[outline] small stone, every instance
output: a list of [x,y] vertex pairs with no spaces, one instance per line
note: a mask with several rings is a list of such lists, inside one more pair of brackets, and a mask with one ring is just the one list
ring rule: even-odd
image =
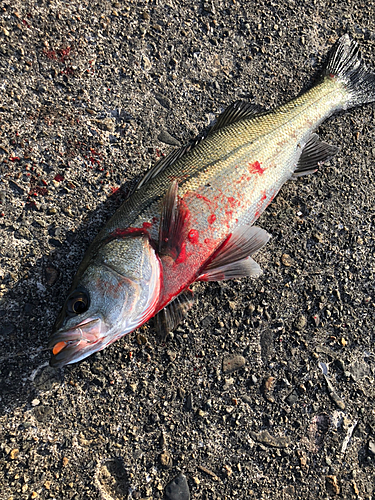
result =
[[346,339],[343,337],[342,337],[340,342],[342,343],[340,344],[344,347],[346,347],[348,343]]
[[200,481],[198,477],[194,477],[192,478],[195,485],[198,486],[199,486],[201,482]]
[[164,451],[160,456],[160,462],[163,467],[168,468],[172,467],[173,463],[172,458],[168,451]]
[[52,286],[56,281],[58,277],[58,272],[55,268],[51,267],[46,267],[45,270],[45,281],[48,286]]
[[229,356],[224,358],[223,361],[223,370],[225,374],[231,373],[240,369],[245,365],[246,361],[244,357],[239,355],[234,355],[236,356]]
[[40,404],[40,400],[38,399],[34,399],[33,401],[32,399],[31,405],[34,407],[39,405]]
[[224,391],[226,391],[231,387],[232,387],[235,382],[235,379],[233,378],[225,378],[224,380],[225,382],[223,388]]
[[283,448],[288,447],[290,443],[290,438],[282,436],[278,437],[273,436],[266,430],[258,432],[260,433],[250,432],[251,438],[258,442],[259,442],[265,445],[277,448]]
[[167,350],[167,355],[170,361],[170,362],[174,362],[176,360],[177,354],[176,352],[171,350]]
[[313,316],[313,319],[315,323],[316,327],[318,327],[320,323],[320,318],[318,314],[317,314]]
[[375,441],[371,440],[370,440],[368,444],[368,450],[370,454],[375,455]]
[[185,405],[186,410],[191,411],[193,408],[193,397],[191,393],[189,393],[186,398]]
[[266,391],[270,391],[273,387],[275,383],[276,378],[271,376],[267,378],[265,382],[264,387]]
[[50,489],[51,485],[51,481],[47,481],[49,480],[45,481],[44,485],[43,486],[48,490]]
[[233,471],[229,465],[224,465],[223,469],[229,479],[232,476],[233,472]]
[[297,319],[295,323],[295,325],[296,329],[301,331],[305,328],[307,324],[307,320],[305,316],[304,315],[300,315]]
[[34,491],[33,491],[30,497],[32,499],[36,499],[38,497],[38,493]]
[[66,457],[63,457],[62,462],[63,467],[66,467],[68,465],[69,461],[70,460]]
[[315,240],[320,243],[323,243],[324,241],[324,235],[323,237],[322,233],[316,232],[315,231],[312,235]]
[[326,488],[329,493],[337,495],[340,493],[340,489],[337,481],[337,477],[333,475],[329,475],[325,477],[326,481]]
[[13,449],[12,451],[11,449],[10,455],[9,453],[11,459],[14,460],[16,459],[19,453],[19,449]]
[[185,476],[181,473],[172,480],[167,486],[165,490],[165,495],[168,500],[190,500],[190,493],[187,481]]
[[281,261],[284,266],[288,267],[292,266],[294,262],[290,255],[286,254],[283,254],[281,258]]
[[137,387],[137,384],[133,383],[131,384],[129,384],[129,388],[132,393],[136,393],[138,385]]
[[353,490],[356,496],[357,495],[358,497],[359,493],[359,490],[354,480],[352,480],[352,484]]
[[181,143],[167,132],[167,131],[162,130],[158,136],[158,140],[165,143],[169,145],[176,146],[181,146]]
[[137,334],[137,339],[136,337],[138,345],[145,345],[147,342],[147,338],[143,335],[141,334]]

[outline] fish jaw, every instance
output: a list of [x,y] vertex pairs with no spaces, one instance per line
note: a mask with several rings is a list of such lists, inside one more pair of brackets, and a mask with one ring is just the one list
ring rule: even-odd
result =
[[100,350],[106,346],[100,347],[104,343],[105,335],[104,322],[99,318],[90,318],[69,329],[60,329],[51,336],[48,346],[52,351],[52,356],[49,364],[56,369],[65,365],[77,362],[88,356],[93,352]]

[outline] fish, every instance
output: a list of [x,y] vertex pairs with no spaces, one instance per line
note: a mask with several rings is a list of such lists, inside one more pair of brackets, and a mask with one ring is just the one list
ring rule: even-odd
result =
[[79,267],[48,344],[51,354],[50,365],[57,368],[80,361],[136,329],[154,317],[157,331],[166,334],[177,326],[194,303],[191,285],[198,281],[216,281],[258,276],[263,272],[252,256],[266,244],[271,235],[254,224],[275,197],[284,183],[290,179],[315,172],[319,166],[334,155],[338,148],[320,140],[314,130],[333,113],[375,101],[375,74],[368,71],[361,57],[357,43],[345,33],[336,43],[330,53],[320,79],[313,87],[292,100],[270,111],[264,111],[245,101],[236,101],[225,110],[206,133],[160,160],[141,180],[134,191],[101,230],[87,250]]

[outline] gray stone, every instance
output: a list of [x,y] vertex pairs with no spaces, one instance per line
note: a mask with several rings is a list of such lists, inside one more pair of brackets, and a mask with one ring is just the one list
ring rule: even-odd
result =
[[165,495],[168,500],[190,500],[190,493],[186,477],[181,473],[172,480],[167,486],[165,490]]

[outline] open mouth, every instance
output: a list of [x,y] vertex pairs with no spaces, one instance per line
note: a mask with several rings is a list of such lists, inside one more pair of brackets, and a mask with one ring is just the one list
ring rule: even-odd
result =
[[83,322],[67,330],[61,330],[52,335],[49,340],[48,348],[52,349],[52,356],[49,364],[54,367],[58,367],[77,361],[81,358],[80,353],[91,347],[100,340],[100,318],[96,318],[91,320]]

